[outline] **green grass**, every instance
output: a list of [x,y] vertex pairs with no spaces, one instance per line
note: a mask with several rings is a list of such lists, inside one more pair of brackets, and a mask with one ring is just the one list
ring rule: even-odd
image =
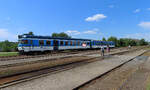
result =
[[18,52],[0,52],[0,56],[14,56],[18,55]]
[[150,84],[148,84],[146,90],[150,90]]

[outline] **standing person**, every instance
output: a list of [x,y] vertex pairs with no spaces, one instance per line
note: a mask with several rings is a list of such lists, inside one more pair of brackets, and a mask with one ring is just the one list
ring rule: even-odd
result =
[[107,47],[107,52],[110,52],[110,48],[108,44]]
[[131,49],[131,45],[130,46],[129,44],[128,49]]
[[104,56],[104,47],[101,47],[101,56]]

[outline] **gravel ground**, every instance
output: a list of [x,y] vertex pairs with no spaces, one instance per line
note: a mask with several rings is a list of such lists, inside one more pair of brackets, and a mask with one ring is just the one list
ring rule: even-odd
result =
[[25,82],[15,85],[5,88],[1,89],[4,90],[70,90],[98,76],[119,65],[140,54],[145,51],[135,51],[137,52],[127,54],[127,55],[112,56],[112,58],[109,58],[105,60],[93,62],[79,67],[73,68],[73,69],[58,73],[47,76],[40,78]]
[[115,70],[100,78],[93,81],[81,88],[78,90],[150,90],[146,88],[150,87],[150,58],[147,57],[149,57],[146,53],[145,55],[147,56],[140,56],[135,59],[132,61],[122,66],[122,67]]
[[150,82],[148,82],[149,80],[148,81],[150,74],[150,58],[140,66],[139,67],[137,71],[132,75],[131,75],[130,79],[129,77],[125,84],[124,83],[120,89],[121,90],[150,90],[148,89],[149,87]]

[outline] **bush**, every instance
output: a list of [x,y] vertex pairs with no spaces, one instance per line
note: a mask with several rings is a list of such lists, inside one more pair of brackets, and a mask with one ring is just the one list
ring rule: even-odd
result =
[[0,42],[0,50],[4,52],[17,51],[17,47],[18,43],[16,42],[9,42],[8,40],[4,40],[6,41]]

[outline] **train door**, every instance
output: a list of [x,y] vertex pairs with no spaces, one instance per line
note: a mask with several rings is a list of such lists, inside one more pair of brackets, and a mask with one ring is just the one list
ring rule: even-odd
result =
[[58,40],[54,40],[53,43],[54,50],[58,50]]
[[30,40],[30,42],[31,46],[30,51],[33,51],[34,50],[33,41],[34,40]]
[[92,41],[88,42],[90,43],[90,49],[92,49]]

